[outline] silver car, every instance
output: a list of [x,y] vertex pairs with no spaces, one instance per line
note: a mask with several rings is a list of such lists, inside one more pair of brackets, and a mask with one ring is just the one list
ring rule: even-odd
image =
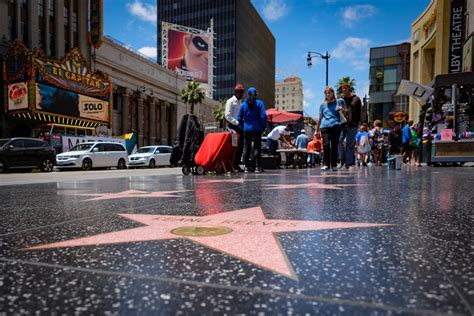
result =
[[128,162],[128,154],[125,148],[121,143],[109,142],[85,142],[76,145],[68,151],[57,155],[57,162],[56,167],[59,169],[76,168],[80,168],[84,170],[89,170],[96,167],[115,167],[118,169],[125,169]]
[[172,147],[168,146],[161,145],[157,146],[147,146],[139,148],[137,152],[129,156],[129,167],[145,167],[154,168],[157,166],[169,166]]

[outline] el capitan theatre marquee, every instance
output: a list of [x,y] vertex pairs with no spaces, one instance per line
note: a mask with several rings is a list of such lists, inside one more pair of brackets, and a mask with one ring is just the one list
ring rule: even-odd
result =
[[111,84],[106,74],[92,73],[88,67],[87,62],[78,49],[74,48],[59,61],[46,58],[41,50],[37,50],[32,53],[19,41],[13,41],[5,60],[3,79],[5,92],[4,109],[7,115],[20,119],[25,119],[42,123],[55,123],[78,127],[92,128],[105,125],[110,127],[111,121]]

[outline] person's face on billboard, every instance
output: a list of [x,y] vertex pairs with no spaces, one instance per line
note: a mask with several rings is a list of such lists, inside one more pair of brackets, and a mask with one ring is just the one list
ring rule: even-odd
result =
[[193,34],[187,34],[184,38],[184,43],[186,48],[185,59],[185,64],[189,71],[198,73],[202,76],[199,78],[194,78],[198,81],[207,83],[208,79],[208,39],[206,36],[202,36]]

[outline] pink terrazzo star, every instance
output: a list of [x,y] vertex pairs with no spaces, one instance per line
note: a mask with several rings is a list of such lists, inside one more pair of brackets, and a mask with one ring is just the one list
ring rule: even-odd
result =
[[215,183],[239,183],[241,184],[247,182],[252,182],[261,181],[259,180],[254,179],[250,179],[238,178],[240,179],[236,179],[218,180],[203,180],[196,182],[200,184]]
[[163,191],[153,192],[134,190],[128,190],[120,192],[112,193],[95,193],[73,194],[70,195],[83,196],[97,196],[94,198],[88,199],[83,201],[109,200],[111,199],[130,198],[150,198],[173,197],[182,197],[176,193],[186,192],[190,190],[172,191]]
[[[295,273],[275,233],[285,232],[308,231],[385,226],[390,226],[387,224],[340,222],[307,221],[291,220],[278,220],[266,219],[260,206],[228,212],[204,216],[181,216],[159,215],[129,214],[118,214],[123,217],[141,223],[146,226],[59,242],[31,247],[25,250],[32,250],[62,247],[73,247],[138,242],[157,240],[186,239],[206,247],[229,255],[290,278],[297,280]],[[190,226],[207,227],[223,227],[227,229],[231,229],[229,233],[217,236],[204,236],[200,237],[192,236],[178,236],[171,232],[176,229]]]
[[272,185],[273,184],[265,185],[264,185],[266,190],[288,189],[320,189],[341,190],[343,186],[344,187],[349,186],[360,186],[364,184],[334,184],[318,183],[314,182],[314,183],[292,184],[278,184]]

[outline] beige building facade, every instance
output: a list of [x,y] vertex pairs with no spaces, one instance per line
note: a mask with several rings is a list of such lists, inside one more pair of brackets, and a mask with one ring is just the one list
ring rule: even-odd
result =
[[275,82],[275,108],[279,110],[287,111],[292,112],[303,112],[303,86],[302,81],[299,77],[295,76],[290,76],[282,82]]
[[[411,34],[411,59],[410,80],[426,85],[431,86],[436,76],[442,74],[462,72],[462,53],[464,41],[473,30],[474,24],[474,20],[472,17],[474,6],[474,1],[470,0],[432,0],[423,13],[412,23]],[[410,118],[417,119],[421,105],[410,99],[410,110],[409,114]]]

